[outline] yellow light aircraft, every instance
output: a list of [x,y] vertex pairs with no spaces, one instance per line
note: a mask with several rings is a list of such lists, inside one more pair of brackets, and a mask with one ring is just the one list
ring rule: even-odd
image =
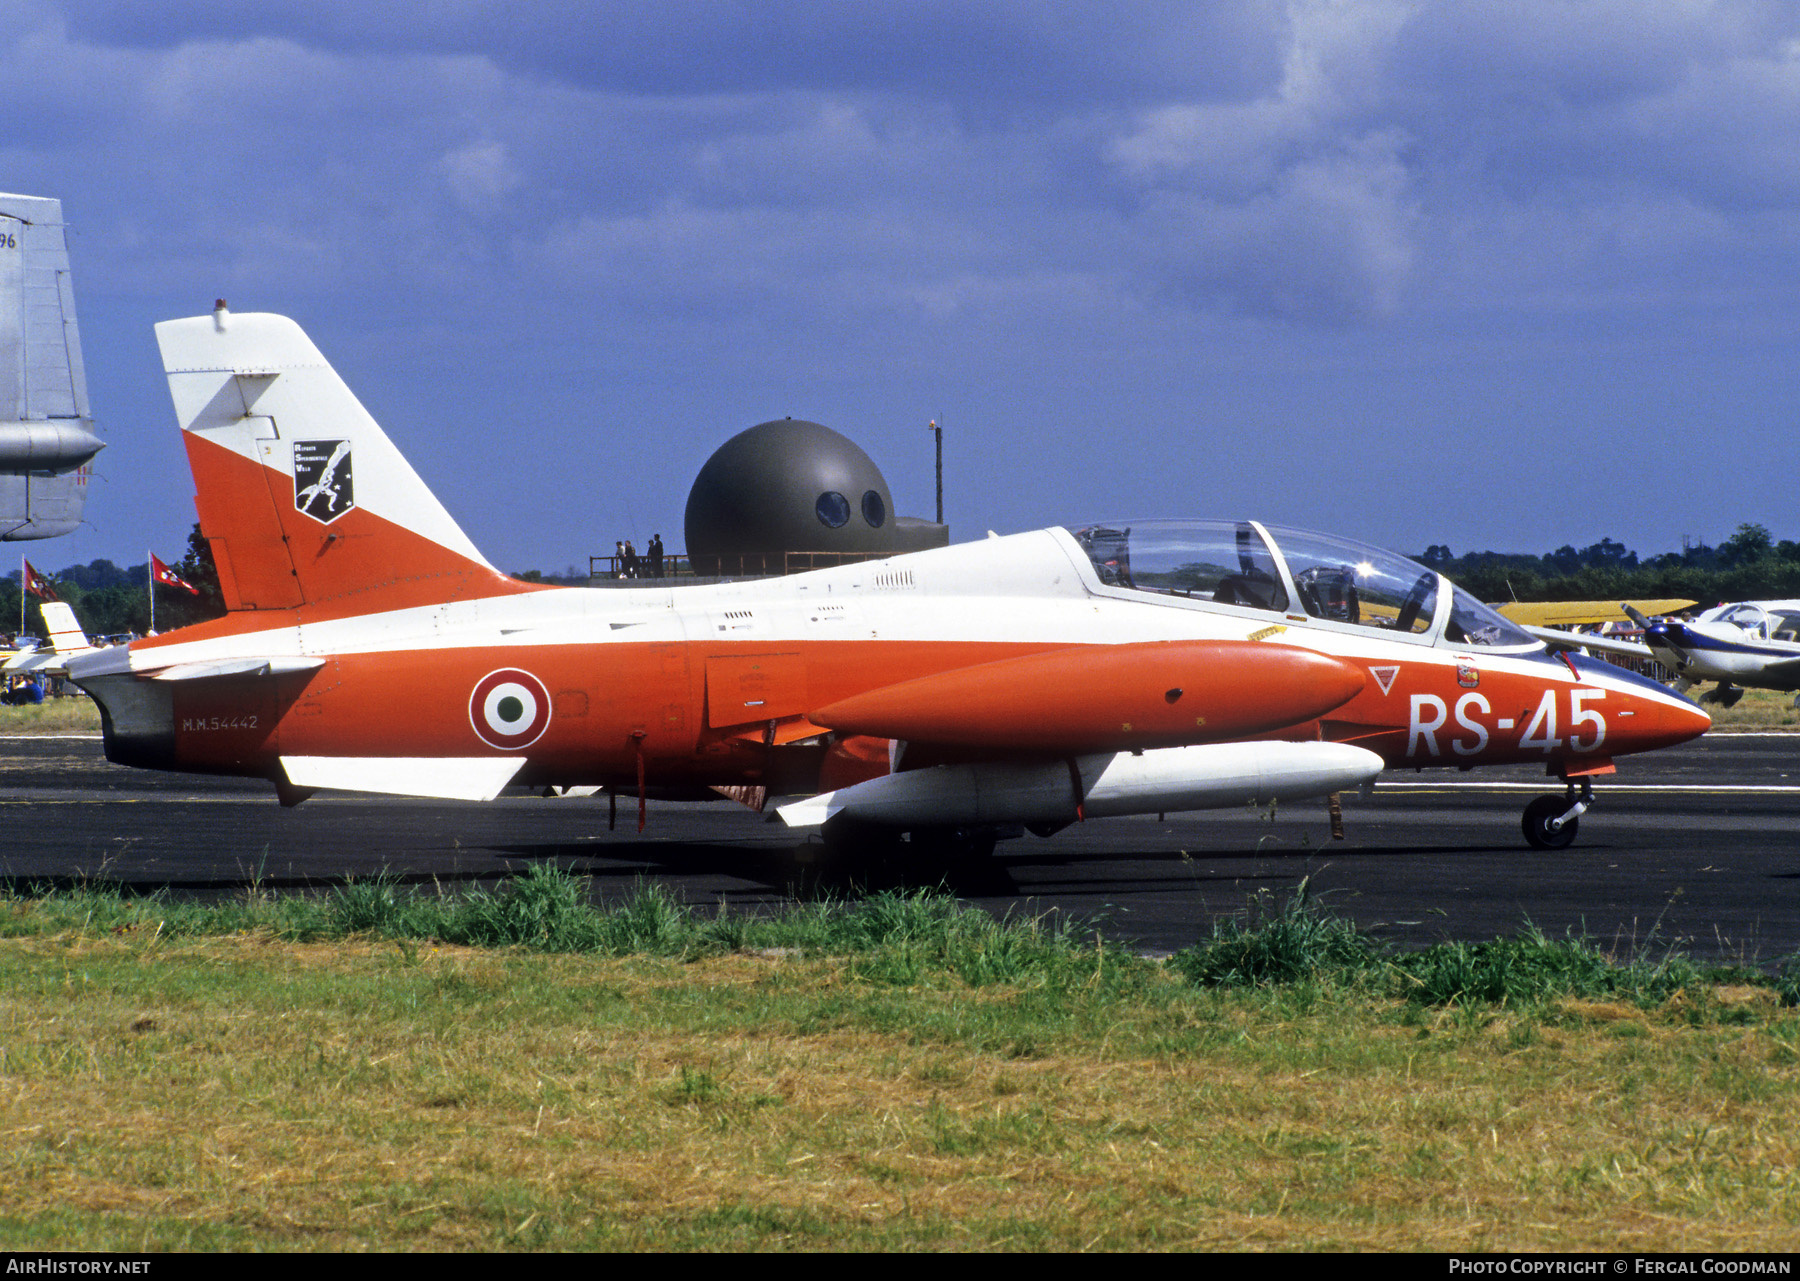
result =
[[1675,614],[1696,606],[1698,602],[1681,599],[1647,599],[1621,603],[1616,601],[1515,602],[1496,605],[1499,613],[1521,626],[1566,628],[1604,623],[1630,621],[1629,611],[1634,609],[1643,615],[1656,616]]

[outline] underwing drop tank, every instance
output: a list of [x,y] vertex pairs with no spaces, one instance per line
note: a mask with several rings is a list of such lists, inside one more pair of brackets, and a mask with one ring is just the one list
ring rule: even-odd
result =
[[1203,745],[1097,755],[1038,762],[998,761],[939,766],[887,775],[781,807],[778,815],[790,826],[817,826],[841,815],[853,821],[900,829],[1001,824],[1062,824],[1086,818],[1260,805],[1327,795],[1372,782],[1384,768],[1381,756],[1355,745],[1323,742],[1253,742]]

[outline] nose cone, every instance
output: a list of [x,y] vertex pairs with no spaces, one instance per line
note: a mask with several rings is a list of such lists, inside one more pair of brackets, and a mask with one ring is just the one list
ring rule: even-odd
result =
[[1600,750],[1613,756],[1653,750],[1685,742],[1704,734],[1712,725],[1710,716],[1691,701],[1638,672],[1590,656],[1571,656],[1569,661],[1586,680],[1606,689],[1606,730]]
[[1713,725],[1709,714],[1688,700],[1656,686],[1654,694],[1630,692],[1627,711],[1631,714],[1613,717],[1609,745],[1614,755],[1654,750],[1692,740],[1705,733]]
[[1684,705],[1670,705],[1665,708],[1659,720],[1659,728],[1664,737],[1663,745],[1671,745],[1698,737],[1711,728],[1712,722],[1710,715],[1697,706],[1684,700]]
[[1666,666],[1677,668],[1688,663],[1695,653],[1706,648],[1706,637],[1680,622],[1655,623],[1644,632],[1644,642]]

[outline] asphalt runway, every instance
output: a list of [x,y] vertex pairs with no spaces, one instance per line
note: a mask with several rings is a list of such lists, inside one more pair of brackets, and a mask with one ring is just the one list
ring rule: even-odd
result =
[[[1331,841],[1323,801],[1300,803],[1270,817],[1243,811],[1104,820],[1075,825],[1052,838],[1003,841],[992,859],[952,869],[945,883],[962,898],[999,913],[1068,913],[1150,953],[1189,946],[1221,915],[1243,913],[1259,894],[1283,902],[1303,881],[1335,911],[1407,945],[1510,934],[1529,921],[1545,931],[1767,965],[1800,949],[1800,735],[1728,734],[1622,762],[1617,776],[1602,780],[1573,847],[1552,853],[1530,850],[1519,835],[1519,814],[1531,797],[1558,789],[1529,768],[1385,775],[1372,795],[1344,797],[1345,841]],[[703,805],[650,804],[646,832],[635,832],[635,803],[621,799],[617,831],[609,831],[607,800],[508,795],[489,805],[324,794],[284,811],[267,783],[130,770],[104,762],[98,738],[0,737],[0,875],[14,888],[105,881],[136,891],[214,898],[248,892],[312,892],[378,873],[428,885],[495,884],[536,861],[549,860],[591,879],[596,900],[619,897],[651,877],[693,902],[755,912],[783,902],[809,852],[805,837],[727,801]]]

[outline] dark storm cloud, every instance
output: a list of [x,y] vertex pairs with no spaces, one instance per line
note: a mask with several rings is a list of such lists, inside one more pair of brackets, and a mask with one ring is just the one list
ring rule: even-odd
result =
[[326,50],[480,54],[511,70],[615,92],[679,95],[805,89],[949,94],[965,101],[1130,102],[1195,91],[1229,95],[1251,92],[1279,69],[1280,5],[1261,0],[1196,5],[1178,0],[1155,0],[1126,6],[1094,2],[1049,4],[1010,0],[671,0],[655,5],[549,0],[522,6],[489,0],[333,5],[289,0],[194,0],[170,10],[119,0],[75,0],[67,6],[75,37],[161,49],[186,41],[271,36]]
[[1141,113],[1110,154],[1146,195],[1145,242],[1158,248],[1147,263],[1199,297],[1216,296],[1248,310],[1312,319],[1393,314],[1416,290],[1467,289],[1480,279],[1483,261],[1532,281],[1551,262],[1577,290],[1583,277],[1679,271],[1708,242],[1732,258],[1745,238],[1788,237],[1778,224],[1758,226],[1737,217],[1748,210],[1793,212],[1800,161],[1800,73],[1794,46],[1800,15],[1770,6],[1549,3],[1295,5],[1287,70],[1268,94],[1246,102],[1173,102]]
[[[188,224],[264,247],[237,257],[247,275],[287,257],[290,276],[321,282],[337,270],[430,290],[508,262],[592,282],[627,271],[738,307],[778,272],[857,295],[948,299],[1049,275],[1107,276],[1149,300],[1334,325],[1401,313],[1430,291],[1516,253],[1521,223],[1541,239],[1525,263],[1615,272],[1620,253],[1648,264],[1661,252],[1688,260],[1696,240],[1742,236],[1735,213],[1792,206],[1800,165],[1792,13],[1770,5],[1322,3],[1132,6],[950,3],[590,5],[194,3],[169,12],[89,0],[68,8],[69,43],[103,87],[55,126],[110,138],[121,152],[160,139],[191,154],[182,183],[212,193]],[[384,247],[374,263],[340,247],[362,226]]]
[[[1001,473],[1029,439],[1035,483],[992,492],[997,528],[1038,519],[1006,503],[1160,510],[1164,466],[1089,467],[1092,424],[1127,416],[1145,458],[1189,458],[1195,434],[1255,433],[1282,465],[1258,470],[1255,500],[1330,502],[1343,488],[1308,470],[1360,422],[1359,464],[1405,469],[1448,420],[1517,441],[1502,451],[1456,441],[1500,494],[1527,492],[1566,450],[1567,429],[1606,445],[1615,470],[1591,509],[1655,518],[1632,494],[1710,483],[1678,465],[1679,450],[1628,448],[1677,402],[1764,441],[1795,414],[1788,382],[1765,372],[1800,296],[1800,17],[1791,4],[1514,0],[1317,0],[1117,6],[992,3],[340,4],[1,0],[0,75],[35,86],[50,67],[81,92],[21,94],[0,153],[14,187],[64,197],[88,316],[129,308],[134,334],[214,298],[311,315],[380,402],[444,406],[422,462],[461,484],[464,437],[510,415],[524,380],[551,457],[585,450],[584,425],[641,393],[667,420],[660,457],[703,458],[718,430],[785,413],[871,419],[958,403],[988,424],[986,470]],[[546,508],[580,502],[573,480],[552,468]],[[658,503],[677,511],[692,467],[682,465]],[[1622,525],[1556,534],[1551,543],[1629,533]],[[103,380],[118,363],[96,348],[89,366]]]

